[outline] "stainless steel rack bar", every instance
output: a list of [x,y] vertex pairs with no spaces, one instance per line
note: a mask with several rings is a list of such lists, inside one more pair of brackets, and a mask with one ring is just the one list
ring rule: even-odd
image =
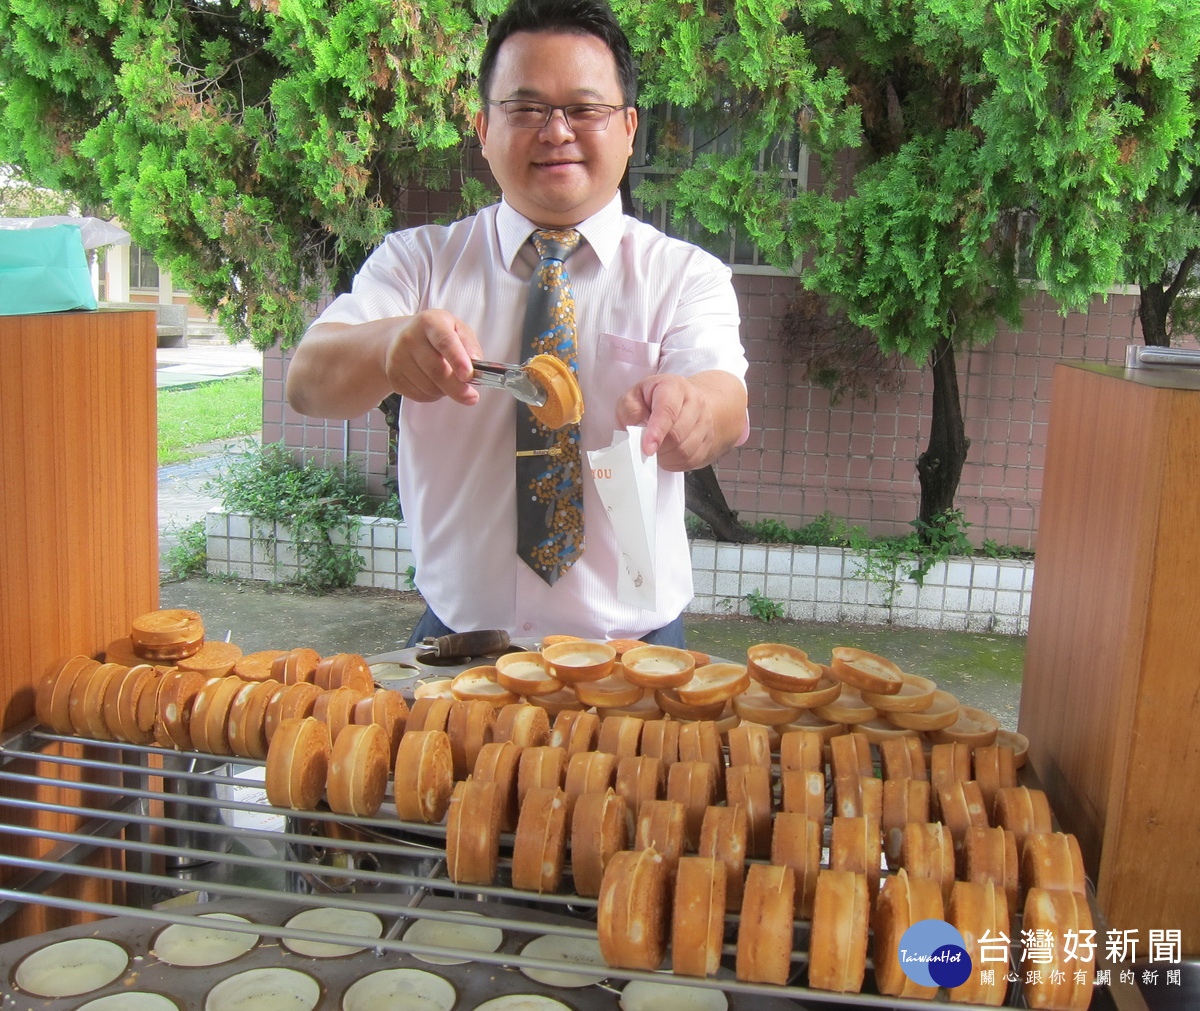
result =
[[[571,894],[539,895],[505,886],[459,886],[446,877],[442,828],[380,816],[369,818],[275,808],[258,798],[238,799],[218,793],[256,788],[244,775],[265,763],[197,753],[181,757],[203,766],[203,772],[179,767],[179,751],[65,737],[28,726],[0,742],[0,805],[36,807],[93,819],[84,830],[36,833],[58,845],[43,858],[5,856],[12,848],[0,843],[0,863],[27,873],[0,890],[0,922],[25,903],[109,916],[133,917],[160,924],[193,923],[195,910],[148,900],[197,893],[204,899],[241,899],[387,914],[397,919],[384,937],[355,939],[374,952],[464,958],[487,965],[591,973],[591,966],[564,967],[564,962],[509,952],[484,952],[416,943],[397,936],[409,921],[422,918],[447,923],[479,923],[472,911],[503,903],[505,911],[487,922],[513,934],[554,934],[594,942],[596,900]],[[703,979],[599,966],[596,972],[609,980],[650,980],[720,990],[730,995],[800,1001],[802,1007],[836,1006],[928,1010],[929,1001],[821,991],[801,987],[746,983],[730,978]],[[37,776],[19,769],[26,762],[51,763],[78,773],[85,770],[121,778],[120,804],[100,810],[80,804],[46,804],[14,798],[7,786],[34,783],[112,796],[113,783]],[[45,894],[53,879],[74,874],[97,876],[123,884],[136,902],[100,903]],[[308,941],[347,944],[347,935],[272,924],[229,922],[220,929]],[[94,756],[81,758],[47,754],[44,747],[55,742],[85,743]],[[98,850],[109,850],[121,857],[118,868],[80,867],[80,860]],[[233,825],[238,814],[281,820],[279,829]],[[799,921],[800,950],[792,952],[795,969],[806,965],[809,923]],[[429,904],[433,895],[452,896],[464,904],[457,910]],[[0,824],[0,839],[29,834],[23,826]],[[1011,988],[1008,1007],[1024,1007],[1019,984]],[[501,879],[512,860],[501,858]],[[735,945],[725,944],[724,956],[734,955]],[[511,851],[511,835],[501,847]],[[163,768],[150,764],[161,757]]]

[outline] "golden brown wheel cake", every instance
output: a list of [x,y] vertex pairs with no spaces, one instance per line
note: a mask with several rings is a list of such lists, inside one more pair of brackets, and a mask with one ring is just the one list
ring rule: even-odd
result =
[[235,697],[247,683],[235,677],[209,678],[194,697],[192,709],[191,732],[193,746],[196,750],[217,755],[227,755],[232,754],[227,732],[228,713]]
[[446,730],[454,699],[437,696],[426,696],[415,699],[409,710],[406,727],[407,732],[418,730]]
[[870,899],[865,875],[849,871],[829,869],[820,871],[816,887],[810,937],[808,981],[810,987],[838,992],[860,992],[865,974]]
[[447,816],[446,855],[448,876],[456,883],[488,885],[494,883],[498,859],[501,810],[503,805],[498,785],[494,782],[477,780],[470,778],[456,784],[451,796]]
[[611,716],[601,719],[596,751],[609,753],[619,757],[638,755],[638,748],[643,721],[627,716]]
[[739,807],[711,806],[706,810],[702,824],[699,848],[699,855],[717,857],[726,867],[726,909],[731,912],[740,909],[744,887],[744,880],[747,857],[747,843],[748,827],[745,809]]
[[89,736],[87,698],[90,686],[94,679],[99,679],[103,685],[114,670],[121,668],[121,664],[105,664],[86,665],[78,671],[70,686],[66,712],[69,730],[65,731],[78,736]]
[[676,762],[671,767],[667,775],[665,798],[682,804],[685,812],[685,832],[687,848],[692,851],[698,850],[704,817],[709,807],[714,804],[716,795],[715,776],[712,766],[706,762]]
[[115,739],[136,744],[148,744],[153,741],[152,726],[147,730],[143,730],[138,723],[138,709],[142,694],[155,685],[158,675],[153,666],[147,663],[126,669],[125,674],[114,679],[109,685],[103,701],[104,719]]
[[203,634],[203,623],[199,612],[186,609],[158,609],[138,616],[131,624],[130,638],[137,644],[156,646],[168,646],[193,639]]
[[617,755],[606,752],[596,751],[578,753],[570,756],[567,762],[563,787],[567,797],[569,810],[573,806],[575,798],[585,793],[601,791],[615,785],[616,768],[618,760]]
[[599,732],[600,719],[596,714],[576,708],[563,711],[554,716],[549,745],[564,748],[569,756],[581,752],[593,751]]
[[811,917],[817,875],[821,867],[822,824],[809,819],[803,813],[782,812],[776,815],[773,826],[770,862],[775,865],[791,867],[794,875],[795,914],[805,918]]
[[510,741],[521,748],[545,746],[549,744],[550,736],[550,720],[547,712],[539,707],[520,702],[503,706],[497,712],[495,722],[492,728],[492,741]]
[[[953,886],[945,917],[962,935],[974,971],[964,983],[947,991],[951,1000],[965,1003],[1001,1006],[1004,1002],[1008,987],[1006,962],[993,957],[999,954],[997,943],[1004,944],[1000,939],[1012,935],[1009,917],[1009,906],[1003,890],[990,881],[985,883],[956,881]],[[984,937],[989,939],[986,952],[981,942]],[[994,970],[989,977],[982,974],[989,967]],[[990,962],[982,961],[986,953]]]
[[974,749],[973,756],[974,778],[978,783],[983,794],[987,812],[993,811],[996,794],[1001,787],[1017,786],[1015,757],[1012,748],[1006,745],[994,744]]
[[451,680],[450,690],[453,697],[460,701],[484,701],[496,709],[520,701],[520,695],[510,691],[498,680],[498,668],[494,665],[480,665],[461,672]]
[[569,686],[579,682],[600,680],[609,674],[615,662],[616,650],[606,644],[580,640],[544,645],[541,651],[550,668],[555,679]]
[[668,800],[657,800],[644,803],[636,821],[635,849],[653,848],[665,863],[672,875],[679,858],[684,854],[686,842],[685,812],[682,804]]
[[445,815],[453,785],[453,767],[449,738],[444,730],[408,731],[402,736],[394,767],[394,801],[397,813],[402,820],[429,823],[439,823]]
[[200,649],[190,656],[181,658],[175,663],[180,669],[193,671],[208,677],[224,676],[230,673],[236,661],[242,657],[243,651],[241,647],[233,643],[219,640],[205,640]]
[[496,718],[496,710],[489,702],[478,700],[466,701],[457,701],[452,704],[446,727],[450,738],[455,778],[464,779],[473,768],[481,747],[492,739],[492,731]]
[[930,732],[930,739],[938,743],[949,742],[960,742],[974,749],[994,744],[1000,728],[998,719],[989,713],[974,707],[960,704],[957,720],[948,726]]
[[387,735],[381,726],[374,724],[347,726],[339,735],[332,748],[326,787],[329,808],[337,813],[366,817],[373,817],[380,809],[386,790],[390,761]]
[[843,817],[837,816],[832,819],[832,830],[830,848],[830,868],[836,870],[848,870],[866,874],[869,892],[872,900],[878,891],[881,867],[881,835],[878,820],[867,817]]
[[623,665],[617,661],[608,675],[600,680],[589,682],[579,682],[572,687],[581,704],[600,709],[617,708],[636,704],[643,698],[647,690],[631,683],[625,678]]
[[928,823],[930,819],[930,784],[924,779],[895,778],[883,781],[881,826],[884,852],[889,868],[895,870],[901,866],[901,858],[904,826],[911,822]]
[[671,935],[672,969],[675,973],[699,977],[715,975],[719,968],[724,930],[725,890],[725,865],[713,857],[688,856],[680,859],[675,876]]
[[320,801],[325,786],[332,747],[327,727],[320,721],[309,718],[284,720],[275,735],[268,750],[265,772],[265,784],[268,800],[273,806],[301,810],[313,810]]
[[273,678],[273,665],[276,659],[286,656],[288,651],[280,650],[262,650],[246,654],[236,660],[232,669],[232,673],[243,680],[252,681],[261,681]]
[[355,705],[352,715],[352,723],[363,725],[371,723],[380,725],[384,730],[388,740],[389,763],[393,760],[401,738],[405,730],[408,713],[407,703],[402,693],[393,689],[379,688]]
[[331,740],[335,743],[342,730],[352,723],[354,710],[362,702],[371,697],[372,691],[345,686],[323,692],[317,699],[313,709],[313,716],[322,720],[329,726]]
[[272,660],[271,678],[288,685],[303,682],[314,682],[316,669],[321,660],[320,654],[314,649],[307,647],[300,647],[280,654]]
[[912,822],[904,826],[901,847],[901,863],[910,878],[925,878],[935,881],[941,889],[944,901],[948,901],[951,886],[955,877],[955,859],[951,834],[941,823],[931,822],[923,824]]
[[576,893],[583,896],[598,896],[605,868],[615,853],[626,849],[630,841],[632,820],[625,801],[610,788],[602,792],[586,793],[577,798],[571,817],[570,842],[572,874]]
[[901,938],[913,924],[926,919],[943,919],[944,910],[940,886],[926,879],[910,878],[903,868],[886,879],[877,896],[873,919],[874,935],[873,954],[875,981],[881,993],[896,997],[932,999],[938,993],[938,987],[916,983],[907,976],[900,962],[899,949]]
[[767,857],[770,846],[772,808],[772,794],[769,770],[759,765],[747,766],[733,766],[726,770],[725,781],[727,803],[731,806],[740,806],[746,811],[748,822],[748,852],[750,857]]
[[864,736],[857,734],[846,734],[831,739],[829,743],[831,770],[835,779],[840,776],[851,775],[869,777],[874,776],[874,766],[870,743]]
[[553,675],[545,659],[540,652],[526,651],[518,651],[497,657],[495,663],[497,681],[508,691],[520,696],[540,696],[549,695],[561,690],[563,686]]
[[756,723],[771,726],[780,726],[793,722],[801,712],[799,708],[779,702],[772,693],[760,683],[752,679],[749,685],[738,695],[731,699],[732,705],[740,720],[751,723]]
[[119,682],[130,669],[122,665],[105,663],[98,667],[87,680],[82,699],[83,719],[87,736],[96,739],[115,739],[116,735],[115,730],[110,730],[105,718],[104,701],[110,686]]
[[544,746],[523,749],[518,760],[518,804],[532,788],[558,788],[564,786],[567,767],[567,753],[563,747]]
[[705,761],[713,766],[717,793],[719,799],[724,797],[725,785],[725,757],[719,732],[715,723],[711,721],[701,721],[681,724],[679,734],[679,761]]
[[767,727],[756,724],[740,724],[726,733],[726,738],[730,766],[758,764],[770,768],[772,764],[771,739]]
[[940,815],[939,800],[939,791],[953,782],[958,781],[969,780],[971,775],[971,753],[969,747],[957,742],[933,744],[929,754],[929,776],[931,784],[931,801],[935,815]]
[[1081,851],[1076,837],[1070,833],[1052,832],[1048,833],[1032,833],[1026,836],[1021,855],[1021,887],[1026,891],[1032,888],[1065,889],[1086,897],[1086,880]]
[[810,731],[786,730],[781,735],[779,749],[779,762],[781,775],[788,771],[824,771],[824,758],[825,740],[817,733]]
[[1024,982],[1024,991],[1029,1007],[1057,1011],[1086,1011],[1092,1003],[1095,952],[1077,944],[1072,952],[1064,941],[1068,936],[1085,937],[1094,927],[1090,909],[1085,898],[1072,891],[1034,888],[1026,894],[1022,924],[1022,938],[1050,937],[1056,942],[1048,947],[1049,961],[1039,962],[1040,973]]
[[686,650],[668,646],[648,645],[629,650],[621,656],[626,679],[633,684],[650,689],[676,689],[692,680],[696,659]]
[[736,977],[745,982],[786,984],[790,975],[793,931],[795,877],[791,867],[754,863],[747,872],[737,936]]
[[903,673],[896,665],[882,656],[852,647],[835,647],[832,651],[832,673],[838,679],[860,690],[886,695],[898,695],[903,685]]
[[819,683],[823,675],[822,665],[810,660],[806,652],[795,647],[779,643],[759,643],[748,648],[746,657],[749,676],[768,689],[791,693],[802,693],[812,691]]
[[1015,834],[1011,831],[998,827],[973,827],[968,830],[964,846],[965,863],[964,874],[966,880],[978,883],[992,882],[1003,891],[1009,910],[1018,908],[1020,893],[1019,861]]
[[238,756],[260,759],[265,758],[268,745],[265,728],[266,711],[272,700],[286,690],[287,686],[273,680],[262,682],[246,682],[231,704],[226,728],[231,752]]
[[375,687],[369,666],[361,655],[349,653],[340,653],[323,659],[317,664],[313,677],[314,683],[328,690],[344,687],[353,688],[360,691],[371,691]]
[[992,820],[994,824],[1014,832],[1018,852],[1022,851],[1026,837],[1033,833],[1047,833],[1053,831],[1052,816],[1047,797],[1043,791],[1019,786],[1002,788],[996,794]]
[[597,907],[597,930],[600,949],[605,962],[611,966],[652,971],[658,969],[664,960],[669,919],[669,890],[672,873],[667,861],[652,848],[615,852],[605,869]]
[[905,711],[910,712],[922,711],[932,705],[937,684],[930,679],[902,671],[902,684],[899,691],[893,694],[878,693],[869,690],[861,692],[863,700],[881,712]]
[[706,721],[713,721],[720,717],[727,705],[723,700],[701,705],[695,705],[684,702],[675,690],[667,689],[653,689],[652,696],[654,702],[666,716],[683,722]]
[[824,826],[826,807],[826,788],[824,775],[821,771],[805,770],[790,770],[783,773],[781,778],[780,809],[786,812],[801,813],[819,824]]
[[879,744],[882,771],[884,779],[928,779],[928,771],[923,748],[920,738],[914,734],[909,736],[888,739]]
[[840,697],[843,687],[842,683],[824,673],[819,682],[810,692],[783,692],[776,689],[767,689],[768,696],[779,704],[793,708],[802,713],[833,702]]
[[674,720],[665,718],[660,720],[646,721],[639,740],[640,753],[646,756],[659,758],[668,773],[671,766],[679,760],[679,740],[680,724]]
[[203,676],[189,672],[170,671],[164,674],[157,695],[157,710],[154,727],[155,743],[162,747],[191,751],[193,747],[191,732],[192,704],[197,694],[207,681]]
[[551,354],[538,354],[531,359],[522,367],[547,393],[546,402],[540,406],[530,406],[530,410],[539,421],[549,429],[554,430],[579,422],[584,411],[583,397],[574,373],[565,362]]
[[989,820],[982,792],[974,780],[959,780],[950,783],[938,790],[938,803],[943,824],[950,830],[957,858],[961,867],[965,861],[963,850],[968,829],[972,827],[988,827]]
[[649,645],[641,640],[629,639],[611,639],[607,644],[613,646],[619,659],[629,650]]
[[659,799],[662,794],[664,783],[663,771],[659,760],[642,756],[632,755],[619,758],[614,783],[615,790],[626,802],[635,820],[643,802]]
[[848,775],[836,777],[834,784],[834,814],[846,817],[871,817],[878,825],[882,820],[882,791],[883,781],[871,776]]
[[[133,642],[130,637],[126,636],[112,640],[107,645],[104,652],[104,661],[109,662],[114,662],[130,667],[146,662],[144,658],[134,651]],[[164,665],[174,666],[173,661],[158,661]]]
[[512,870],[512,887],[542,893],[556,892],[561,882],[565,859],[568,825],[568,810],[566,797],[562,790],[534,789],[527,794],[522,802],[513,845]]
[[278,726],[284,719],[309,717],[313,715],[317,699],[324,693],[312,683],[302,682],[292,685],[285,685],[284,691],[275,693],[269,701],[264,717],[264,735],[268,746]]
[[500,831],[511,831],[515,828],[519,814],[518,765],[523,749],[509,741],[493,741],[484,745],[480,750],[470,777],[480,782],[492,782],[496,784],[500,808]]
[[933,732],[953,725],[959,718],[961,707],[958,699],[950,693],[940,689],[935,691],[933,699],[928,707],[919,711],[893,711],[886,714],[888,720],[901,728],[924,732]]

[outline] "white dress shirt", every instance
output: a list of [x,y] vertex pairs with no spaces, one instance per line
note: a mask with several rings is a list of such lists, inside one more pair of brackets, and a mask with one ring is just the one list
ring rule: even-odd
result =
[[[669,623],[683,611],[693,595],[689,548],[684,529],[684,475],[659,470],[656,541],[657,609],[641,609],[621,603],[616,595],[619,554],[611,524],[592,483],[584,456],[585,550],[580,560],[551,587],[516,556],[514,400],[499,390],[481,389],[478,404],[468,407],[445,398],[433,403],[403,402],[399,420],[398,483],[402,511],[413,532],[416,583],[432,611],[454,631],[497,628],[519,637],[563,633],[603,639],[637,637]],[[578,339],[578,377],[583,396],[582,451],[609,446],[616,428],[615,404],[636,382],[654,373],[692,374],[722,369],[745,381],[746,361],[738,335],[739,315],[728,267],[708,253],[621,213],[619,197],[577,227],[586,240],[565,264],[575,297]],[[538,257],[528,240],[536,226],[503,201],[448,226],[424,226],[389,234],[363,265],[349,294],[338,296],[318,322],[356,323],[443,308],[473,327],[486,361],[518,362],[527,285]]]

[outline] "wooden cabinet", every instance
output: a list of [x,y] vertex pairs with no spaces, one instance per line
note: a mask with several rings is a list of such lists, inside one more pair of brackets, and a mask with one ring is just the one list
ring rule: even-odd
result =
[[[76,653],[99,655],[111,639],[124,633],[133,617],[158,607],[157,465],[156,460],[155,319],[153,311],[100,311],[0,317],[0,636],[5,660],[0,666],[0,710],[5,731],[20,726],[33,715],[33,686],[46,665],[58,656]],[[46,929],[68,922],[64,913],[32,909],[0,927],[0,937]],[[82,819],[5,807],[0,795],[0,819],[52,829],[68,827]],[[49,802],[95,805],[104,794],[39,787],[24,794]],[[0,844],[42,855],[48,844],[6,836]],[[65,775],[49,761],[37,766],[38,775]],[[106,893],[107,886],[98,881],[93,898]],[[15,789],[0,786],[0,794],[15,795]]]
[[1065,830],[1077,834],[1109,928],[1138,931],[1138,957],[1148,955],[1149,930],[1181,930],[1184,955],[1200,955],[1200,621],[1200,375],[1161,370],[1061,364],[1055,372],[1020,723],[1030,742],[1030,759]]

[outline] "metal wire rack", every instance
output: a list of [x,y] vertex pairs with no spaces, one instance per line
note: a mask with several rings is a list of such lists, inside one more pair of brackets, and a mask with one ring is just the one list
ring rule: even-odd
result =
[[[0,923],[26,903],[163,925],[190,922],[211,903],[240,902],[256,909],[297,910],[317,907],[378,913],[384,908],[392,922],[380,937],[359,940],[377,956],[393,954],[423,959],[468,960],[471,965],[537,973],[564,971],[564,962],[521,953],[525,939],[552,933],[594,947],[596,900],[571,893],[538,895],[504,886],[457,885],[446,876],[443,826],[402,822],[394,817],[357,818],[323,811],[298,812],[269,806],[256,774],[265,763],[102,741],[87,741],[83,757],[52,754],[48,745],[79,740],[28,727],[0,742],[0,803],[12,809],[33,807],[83,819],[74,831],[49,831],[0,822],[0,840],[35,834],[54,846],[41,857],[12,856],[12,846],[0,842],[0,861],[11,869],[7,887],[0,888]],[[623,981],[642,979],[724,991],[733,1007],[768,1009],[775,998],[792,1007],[839,1006],[928,1010],[929,1001],[748,983],[736,980],[728,969],[709,980],[601,966],[579,969],[605,981],[588,989],[605,994],[607,1004],[577,998],[580,1006],[616,1007],[614,994]],[[494,952],[409,942],[403,932],[415,921],[477,924],[479,911],[515,941]],[[95,902],[46,893],[54,882],[71,875],[97,876],[119,884],[120,902]],[[229,922],[228,929],[277,939],[346,944],[347,935],[257,920],[251,923]],[[81,791],[97,804],[52,804],[13,796],[34,785]],[[808,922],[798,921],[792,979],[802,975],[807,959]],[[502,837],[499,880],[506,880],[513,837]],[[1007,1006],[1024,1007],[1019,984],[1012,985]],[[83,863],[92,854],[107,851],[111,858],[100,867]],[[737,914],[727,914],[727,940],[736,935]],[[730,967],[736,946],[725,943],[722,963]]]

